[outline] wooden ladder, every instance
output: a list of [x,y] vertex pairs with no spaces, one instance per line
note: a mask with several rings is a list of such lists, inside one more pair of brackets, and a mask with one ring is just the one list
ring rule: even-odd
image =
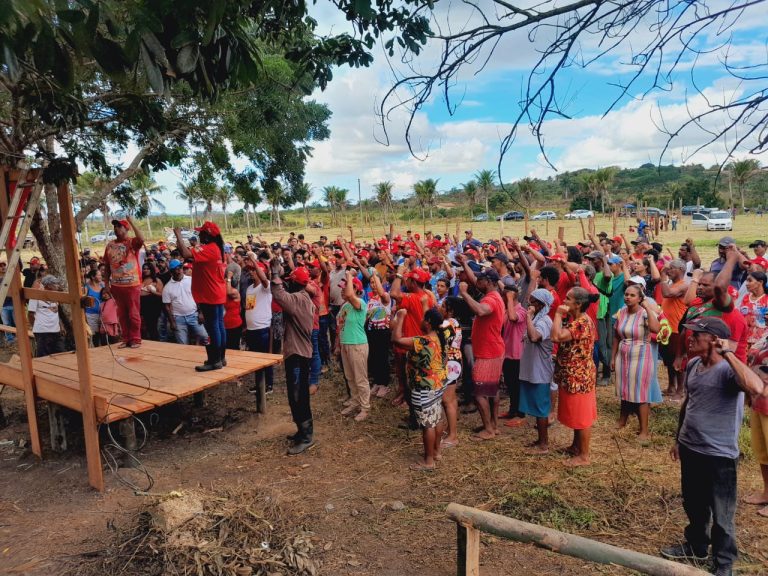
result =
[[[42,187],[37,185],[36,181],[19,181],[12,194],[6,218],[0,230],[0,247],[8,246],[10,250],[5,274],[0,282],[0,303],[5,300],[16,273],[16,269],[20,262],[21,252],[32,221],[33,216],[39,205]],[[18,234],[15,233],[18,226]]]

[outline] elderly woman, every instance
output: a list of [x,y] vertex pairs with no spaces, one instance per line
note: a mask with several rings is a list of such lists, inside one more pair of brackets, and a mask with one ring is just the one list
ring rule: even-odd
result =
[[559,386],[558,407],[558,420],[564,425],[574,430],[573,442],[566,452],[572,456],[563,463],[571,467],[590,465],[589,452],[592,426],[597,418],[597,410],[595,389],[596,381],[596,372],[592,355],[596,333],[596,329],[586,312],[595,297],[582,288],[577,287],[568,291],[565,302],[557,308],[553,322],[552,341],[559,344],[555,360],[554,381]]
[[619,429],[625,427],[630,413],[637,413],[640,425],[638,437],[642,442],[649,439],[648,423],[651,403],[658,403],[662,401],[657,375],[657,356],[650,336],[659,332],[661,326],[654,306],[639,285],[631,285],[626,288],[624,295],[625,306],[616,314],[615,332],[612,350],[612,367],[616,376],[617,394],[622,402],[618,424]]
[[520,361],[520,386],[519,409],[522,413],[535,417],[538,434],[538,440],[530,446],[529,454],[546,454],[548,450],[548,417],[551,409],[550,384],[553,374],[552,352],[553,344],[551,339],[552,321],[548,314],[554,299],[551,293],[545,289],[536,289],[529,295],[529,305],[525,317],[526,330],[523,336],[523,349]]

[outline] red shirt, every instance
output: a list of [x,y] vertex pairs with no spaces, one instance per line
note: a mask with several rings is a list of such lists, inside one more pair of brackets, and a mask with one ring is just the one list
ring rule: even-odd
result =
[[[713,301],[709,301],[705,305],[701,299],[697,297],[691,304],[686,315],[686,322],[691,318],[706,316],[720,317],[730,329],[731,333],[729,340],[738,343],[734,353],[737,358],[746,364],[747,361],[747,339],[748,333],[747,324],[745,319],[739,310],[736,310],[732,299],[725,310],[720,310],[714,307]],[[687,351],[691,334],[689,330],[686,334],[686,353]]]
[[322,306],[322,290],[318,282],[314,280],[310,280],[309,283],[314,287],[316,291],[314,295],[310,293],[310,297],[315,307],[313,318],[313,330],[319,330],[319,312]]
[[227,299],[224,273],[225,265],[222,260],[220,248],[216,244],[211,242],[192,249],[192,256],[195,262],[193,269],[191,290],[194,300],[199,304],[225,304]]
[[[599,294],[597,287],[592,284],[587,278],[583,269],[580,268],[578,272],[580,285],[582,287],[591,295]],[[595,327],[598,325],[597,319],[598,309],[598,300],[590,304],[586,312],[587,316],[589,316]],[[594,332],[595,340],[596,341],[600,340],[596,329]]]
[[490,307],[491,313],[484,316],[476,316],[473,322],[472,333],[473,354],[475,358],[488,359],[504,357],[505,345],[502,336],[502,331],[505,315],[505,305],[499,293],[494,290],[485,295],[479,302]]
[[550,288],[549,291],[553,298],[553,302],[549,310],[548,315],[554,322],[554,317],[556,313],[557,309],[561,304],[562,302],[556,291]]
[[573,274],[569,272],[565,272],[561,271],[558,281],[555,288],[558,298],[558,305],[565,300],[567,293],[574,285],[575,279]]
[[421,324],[424,317],[424,311],[421,298],[426,295],[428,299],[427,310],[435,305],[435,300],[433,295],[429,290],[416,293],[405,293],[398,307],[407,310],[407,315],[403,322],[403,337],[412,337],[422,334]]
[[228,297],[225,306],[224,325],[226,330],[238,328],[242,325],[242,319],[240,313],[240,301]]

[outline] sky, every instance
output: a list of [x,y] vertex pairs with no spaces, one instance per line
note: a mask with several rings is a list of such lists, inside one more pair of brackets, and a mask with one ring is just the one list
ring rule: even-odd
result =
[[[633,89],[604,114],[621,94],[620,86],[634,73],[635,50],[652,39],[649,23],[639,26],[629,41],[585,67],[575,63],[561,73],[554,91],[567,118],[552,118],[543,125],[543,139],[550,167],[525,123],[501,162],[501,177],[505,183],[529,176],[547,179],[561,171],[608,166],[631,167],[646,163],[682,164],[687,163],[716,164],[727,158],[726,148],[739,134],[697,151],[710,138],[706,129],[717,129],[726,120],[722,116],[707,122],[702,128],[682,131],[662,156],[667,137],[661,129],[676,130],[697,111],[704,111],[710,102],[726,102],[757,89],[758,82],[737,78],[724,67],[760,67],[738,75],[755,76],[765,72],[767,57],[765,23],[768,7],[762,4],[747,9],[730,27],[719,20],[705,34],[674,39],[662,62],[668,70],[682,40],[699,49],[699,53],[685,52],[662,89],[651,90],[654,76],[649,72],[639,76]],[[397,56],[389,60],[380,46],[374,49],[374,65],[360,69],[338,68],[326,91],[316,91],[311,97],[331,109],[330,139],[316,144],[306,168],[306,180],[313,189],[313,201],[321,200],[323,187],[332,185],[350,189],[349,198],[357,200],[359,179],[362,199],[373,196],[373,185],[384,180],[393,181],[395,198],[408,197],[416,180],[436,178],[440,192],[470,181],[479,169],[499,169],[500,143],[509,132],[519,111],[519,102],[530,73],[553,32],[543,28],[532,39],[525,30],[505,34],[492,53],[484,52],[474,65],[464,68],[450,87],[451,111],[439,91],[413,117],[410,152],[404,135],[410,114],[402,107],[392,111],[383,127],[377,112],[385,94],[393,85],[396,75],[408,71]],[[470,3],[437,1],[432,29],[456,31],[477,24],[480,16]],[[352,31],[330,2],[319,0],[312,10],[322,33]],[[176,169],[157,174],[155,179],[167,189],[160,197],[168,213],[186,213],[187,206],[174,197],[181,176]],[[434,40],[412,64],[418,70],[433,70],[442,46]],[[586,36],[576,51],[581,62],[589,60],[601,51],[597,36]],[[490,0],[476,2],[493,21],[507,23],[511,20],[494,8]],[[712,14],[729,4],[718,0],[708,3]],[[746,146],[737,155],[746,156]]]

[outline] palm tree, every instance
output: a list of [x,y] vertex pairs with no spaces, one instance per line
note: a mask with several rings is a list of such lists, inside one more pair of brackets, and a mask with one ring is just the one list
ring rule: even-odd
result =
[[151,211],[153,206],[163,211],[165,210],[164,204],[152,196],[164,191],[164,187],[155,182],[150,173],[143,170],[140,171],[130,179],[130,183],[136,195],[136,205],[138,214],[146,214],[148,233],[150,237],[152,236],[151,223]]
[[293,196],[294,200],[302,205],[307,227],[310,227],[310,220],[307,205],[312,195],[312,188],[306,183],[303,182],[295,187]]
[[590,209],[593,209],[593,207],[596,203],[597,198],[599,197],[602,184],[597,172],[590,172],[582,175],[581,178],[582,184],[587,192],[590,203]]
[[196,220],[196,210],[201,201],[198,189],[194,182],[183,182],[179,183],[176,197],[188,204],[190,219],[190,228],[194,228]]
[[479,191],[483,195],[485,203],[485,211],[490,219],[489,206],[489,197],[495,186],[496,173],[492,170],[481,170],[475,174],[476,185]]
[[594,175],[596,186],[601,198],[601,211],[605,213],[605,206],[611,206],[611,199],[609,191],[612,186],[614,177],[617,169],[613,167],[597,169]]
[[422,181],[426,203],[426,204],[429,209],[429,216],[431,220],[433,217],[433,209],[435,206],[438,194],[437,189],[437,184],[438,180],[432,179],[427,179]]
[[466,198],[469,205],[470,213],[470,219],[474,218],[473,217],[473,208],[476,203],[478,191],[476,182],[472,180],[468,182],[461,185]]
[[271,222],[272,226],[276,220],[279,231],[281,229],[280,206],[284,199],[285,193],[284,189],[280,182],[275,179],[269,179],[262,182],[262,184],[267,200],[271,207]]
[[536,181],[528,177],[520,180],[517,184],[518,192],[525,203],[527,211],[530,213],[530,205],[537,191],[536,185]]
[[350,191],[334,186],[328,186],[323,189],[324,199],[331,210],[332,225],[338,225],[338,217],[336,212],[337,210],[341,213],[343,222],[345,222],[344,216],[344,212],[347,205],[347,196]]
[[391,211],[392,195],[394,186],[392,182],[388,181],[383,181],[374,185],[374,190],[376,199],[381,207],[385,224],[388,220],[388,215]]
[[224,229],[228,231],[227,208],[228,206],[234,198],[234,192],[230,187],[226,186],[222,186],[217,188],[216,193],[216,200],[221,204],[224,217]]
[[[246,220],[247,229],[249,234],[251,233],[250,211],[255,209],[260,203],[262,200],[260,190],[254,183],[246,181],[241,181],[235,183],[235,196],[243,203]],[[257,226],[259,220],[257,214],[255,214],[257,223]]]
[[740,195],[742,209],[743,211],[745,207],[744,186],[760,168],[760,162],[755,159],[743,159],[745,160],[734,161],[730,163],[728,167],[731,177],[736,184]]

